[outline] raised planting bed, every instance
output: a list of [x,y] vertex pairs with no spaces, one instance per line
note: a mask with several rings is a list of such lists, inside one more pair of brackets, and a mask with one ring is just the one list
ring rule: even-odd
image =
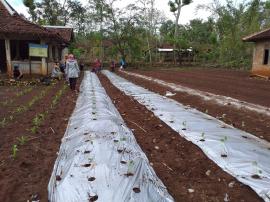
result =
[[[270,117],[263,113],[259,113],[255,111],[247,110],[243,108],[239,108],[233,107],[229,104],[222,105],[210,100],[206,100],[199,96],[193,95],[177,90],[172,90],[174,86],[179,84],[174,83],[172,86],[162,85],[152,81],[128,75],[124,73],[118,72],[121,76],[133,82],[134,83],[159,94],[166,96],[169,91],[170,98],[175,100],[183,104],[193,107],[204,113],[206,113],[223,121],[228,124],[245,131],[251,133],[256,136],[265,140],[270,141]],[[260,81],[264,83],[266,81]],[[224,98],[224,102],[226,101]],[[253,90],[256,91],[256,89]]]
[[[160,119],[186,139],[190,141],[202,149],[203,152],[220,167],[243,183],[249,186],[256,191],[258,195],[267,201],[270,194],[270,189],[266,189],[270,183],[268,163],[268,159],[270,155],[270,145],[269,143],[243,131],[241,131],[226,124],[215,118],[191,108],[183,105],[170,99],[147,90],[107,71],[102,72],[107,76],[114,85],[126,94],[135,98],[140,103],[153,112]],[[254,175],[258,176],[261,178],[255,178]]]
[[56,161],[49,185],[49,199],[51,202],[92,201],[112,202],[129,201],[156,201],[173,202],[172,198],[167,192],[166,188],[156,175],[147,158],[136,142],[131,130],[127,127],[100,83],[96,74],[87,72],[80,88],[81,93],[79,97],[74,111],[70,119],[65,135],[64,135],[58,157]]

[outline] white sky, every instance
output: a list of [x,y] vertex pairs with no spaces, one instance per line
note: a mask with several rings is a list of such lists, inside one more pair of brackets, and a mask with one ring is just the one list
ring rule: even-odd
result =
[[[187,23],[192,19],[198,18],[203,19],[207,19],[210,15],[210,13],[202,10],[197,11],[196,13],[196,7],[200,4],[208,4],[212,2],[212,0],[194,0],[192,1],[194,2],[187,6],[183,7],[181,14],[180,20],[180,24],[185,24]],[[174,17],[170,11],[169,9],[168,2],[170,0],[156,0],[156,5],[155,7],[164,12],[167,17],[171,19],[174,19]],[[23,15],[28,16],[27,9],[23,4],[23,0],[7,0],[11,5],[16,10],[20,13],[25,14]],[[136,0],[121,0],[121,5],[132,3]],[[79,0],[83,3],[87,1],[88,0]],[[220,0],[220,2],[225,2],[225,0]],[[234,0],[236,2],[240,0]]]

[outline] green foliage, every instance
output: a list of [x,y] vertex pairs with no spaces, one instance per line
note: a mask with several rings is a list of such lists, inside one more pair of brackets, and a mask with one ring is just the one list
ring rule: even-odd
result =
[[17,139],[20,145],[25,145],[27,141],[27,137],[23,136],[22,136],[18,138]]
[[18,148],[16,144],[15,144],[13,145],[12,146],[12,157],[14,160],[17,156]]

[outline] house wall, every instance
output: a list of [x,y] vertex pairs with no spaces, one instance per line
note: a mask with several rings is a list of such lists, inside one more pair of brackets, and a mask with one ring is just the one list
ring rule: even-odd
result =
[[[260,42],[256,42],[253,54],[253,61],[252,70],[252,74],[257,75],[265,76],[270,77],[270,41],[264,41]],[[265,49],[268,49],[269,51],[269,55],[268,64],[266,65],[263,64],[264,60],[264,55]]]
[[[30,68],[29,61],[12,61],[12,66],[13,68],[15,64],[19,66],[19,68],[23,73],[24,74],[29,74],[30,72]],[[40,61],[31,61],[31,73],[34,74],[42,74],[42,62]],[[51,74],[54,63],[52,62],[51,62],[47,63],[46,62],[46,67],[47,69],[47,64],[48,64],[48,72],[49,76]]]

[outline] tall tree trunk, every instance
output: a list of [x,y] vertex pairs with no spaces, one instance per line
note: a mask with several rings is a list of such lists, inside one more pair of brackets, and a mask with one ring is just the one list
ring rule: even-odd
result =
[[[178,5],[177,13],[175,17],[176,17],[175,25],[174,36],[174,44],[173,49],[176,49],[176,41],[178,36],[179,30],[178,25],[181,11],[182,5],[180,5],[182,4]],[[174,64],[176,64],[176,58],[175,51],[173,51],[174,59]]]

